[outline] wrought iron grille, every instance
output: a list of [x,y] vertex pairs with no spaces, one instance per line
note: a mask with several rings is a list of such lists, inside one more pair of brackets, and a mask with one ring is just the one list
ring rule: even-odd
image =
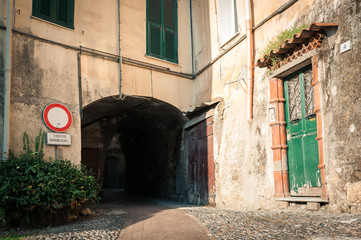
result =
[[289,107],[289,117],[290,123],[293,123],[298,121],[302,119],[302,110],[301,95],[299,77],[300,76],[296,75],[294,76],[288,80],[288,87]]
[[304,71],[303,75],[304,77],[304,86],[305,104],[305,110],[306,118],[310,118],[314,116],[315,115],[314,110],[315,106],[314,101],[314,89],[312,85],[313,78],[312,77],[312,69],[307,69],[309,70]]

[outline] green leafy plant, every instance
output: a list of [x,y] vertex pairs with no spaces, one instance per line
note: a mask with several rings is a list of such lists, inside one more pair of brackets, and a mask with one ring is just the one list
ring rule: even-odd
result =
[[[293,35],[301,32],[302,30],[303,29],[308,27],[308,25],[304,24],[298,27],[294,27],[287,29],[284,31],[283,31],[269,41],[267,45],[263,51],[261,51],[261,58],[264,58],[265,56],[269,56],[272,50],[277,51],[280,47],[285,41],[286,40],[292,38]],[[276,59],[278,57],[273,57],[274,59],[271,58],[271,61],[276,62],[280,61],[278,60],[280,59]]]
[[23,237],[27,237],[27,235],[21,235],[14,230],[11,230],[7,232],[3,232],[0,236],[0,240],[19,240],[25,238]]
[[44,133],[42,129],[40,129],[38,136],[35,137],[34,150],[34,151],[31,149],[29,141],[29,137],[27,133],[25,132],[24,131],[23,138],[23,145],[24,143],[23,150],[24,151],[22,154],[24,158],[29,158],[36,160],[43,160],[44,155],[43,151],[44,145]]
[[5,209],[1,208],[0,209],[0,226],[4,226],[6,224],[6,220]]
[[8,159],[0,162],[0,201],[0,223],[5,223],[5,220],[16,220],[19,216],[28,222],[33,221],[37,222],[37,217],[51,214],[61,216],[65,219],[73,214],[77,214],[77,211],[91,204],[97,203],[99,199],[98,194],[100,189],[94,177],[87,171],[85,167],[77,166],[66,160],[54,160],[45,161],[43,151],[44,135],[41,130],[35,140],[34,152],[31,150],[28,135],[24,132],[24,152],[17,156],[11,153],[9,154]]

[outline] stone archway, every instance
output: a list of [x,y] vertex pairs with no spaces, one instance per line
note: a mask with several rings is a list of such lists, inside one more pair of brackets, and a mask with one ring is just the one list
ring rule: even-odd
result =
[[[113,97],[104,98],[86,106],[82,120],[82,163],[92,169],[100,184],[105,187],[125,187],[125,191],[141,194],[174,198],[176,182],[176,167],[179,155],[182,128],[185,122],[185,117],[177,108],[165,102],[152,98],[126,96],[123,100]],[[104,174],[113,174],[107,176]]]

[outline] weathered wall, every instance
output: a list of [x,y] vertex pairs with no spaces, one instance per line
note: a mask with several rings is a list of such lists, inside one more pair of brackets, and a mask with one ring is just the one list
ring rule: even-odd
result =
[[[189,16],[189,1],[177,1],[178,15],[178,63],[173,63],[152,57],[146,55],[146,0],[137,1],[127,0],[121,0],[121,46],[122,57],[129,58],[162,67],[173,71],[191,74],[192,71],[191,60],[190,21]],[[193,101],[194,95],[193,88],[194,80],[174,76],[147,69],[122,64],[123,76],[122,85],[123,93],[127,95],[138,95],[156,98],[170,103],[183,111],[190,111],[193,107]]]
[[[66,28],[32,17],[32,1],[16,1],[16,10],[14,28],[17,31],[35,36],[35,39],[16,32],[13,36],[12,61],[11,116],[10,132],[11,138],[10,149],[18,153],[22,147],[21,136],[26,130],[31,137],[36,136],[40,128],[47,130],[42,120],[42,111],[47,104],[54,102],[62,103],[70,109],[73,119],[72,127],[66,132],[72,134],[72,146],[66,147],[58,147],[58,155],[80,164],[81,154],[81,130],[79,106],[78,68],[77,55],[78,51],[37,39],[36,37],[47,39],[54,42],[75,47],[84,46],[106,52],[117,54],[116,44],[117,40],[117,1],[100,4],[97,0],[83,4],[77,0],[75,7],[75,30]],[[85,103],[104,96],[117,94],[117,89],[112,86],[119,85],[119,77],[113,69],[117,69],[118,65],[105,60],[82,56],[82,67],[84,71],[83,84],[85,88],[85,96]],[[55,157],[55,146],[45,146],[45,157]]]
[[[328,39],[324,46],[324,52],[319,61],[321,78],[323,82],[321,83],[322,90],[321,94],[322,104],[321,109],[323,116],[324,141],[325,159],[330,205],[330,209],[334,212],[349,212],[350,208],[354,212],[361,203],[361,200],[358,195],[361,190],[361,146],[360,142],[361,136],[361,123],[357,120],[361,118],[360,97],[361,88],[360,84],[361,54],[360,46],[361,40],[361,1],[316,1],[309,17],[315,21],[334,22],[339,24],[336,34]],[[351,51],[340,54],[340,44],[350,40],[352,47]]]
[[[251,124],[246,121],[246,104],[245,83],[247,71],[246,62],[246,43],[243,41],[218,60],[205,72],[196,79],[196,105],[216,99],[223,99],[214,112],[214,159],[216,166],[216,203],[218,207],[237,209],[255,209],[262,208],[269,209],[275,206],[273,199],[272,153],[270,148],[266,148],[271,143],[271,134],[269,130],[267,117],[268,99],[268,83],[264,83],[261,77],[256,77],[254,94],[255,98],[255,104],[254,119]],[[229,42],[222,46],[219,42],[219,28],[218,3],[209,1],[208,11],[204,12],[204,8],[193,8],[194,15],[207,16],[204,21],[194,21],[194,30],[195,52],[195,62],[202,62],[203,66],[196,68],[198,70],[229,48],[245,34],[244,14],[241,10],[244,6],[243,1],[237,1],[238,11],[238,23],[241,31]],[[201,42],[207,32],[210,46],[197,45],[199,37]],[[195,1],[194,5],[206,4],[201,1]],[[210,56],[208,62],[203,59],[206,55]],[[208,22],[208,28],[202,26]]]
[[[217,38],[216,32],[211,27],[211,11],[212,5],[209,1],[193,0],[192,3],[192,8],[193,46],[192,53],[193,69],[194,73],[196,73],[206,66],[213,59],[212,52],[218,48],[213,47],[213,43]],[[196,106],[201,104],[202,101],[208,101],[211,97],[211,88],[209,87],[212,82],[212,67],[210,67],[202,74],[196,78],[194,90],[195,92],[195,100]]]
[[82,106],[84,107],[93,102],[108,96],[115,96],[119,95],[119,73],[117,70],[119,67],[119,63],[105,60],[100,58],[95,58],[91,56],[81,55],[81,66],[82,88]]
[[[325,48],[319,62],[321,87],[321,110],[323,118],[324,146],[329,199],[331,211],[350,211],[351,206],[357,207],[357,191],[360,191],[360,124],[355,120],[360,118],[359,96],[360,48],[360,15],[361,1],[313,0],[302,0],[297,2],[281,14],[274,17],[255,32],[255,59],[259,58],[262,51],[270,39],[282,31],[293,26],[315,22],[331,22],[340,24],[336,34],[329,37],[324,44]],[[218,207],[241,209],[275,208],[278,203],[274,200],[273,159],[271,148],[272,136],[268,114],[269,100],[269,86],[267,70],[255,68],[254,93],[254,119],[249,123],[246,119],[246,95],[242,87],[246,78],[246,43],[243,41],[215,63],[197,78],[195,83],[196,101],[195,105],[218,98],[222,98],[225,104],[218,107],[214,117],[215,130],[214,149],[216,168],[216,202]],[[194,21],[195,63],[207,64],[206,59],[214,58],[225,49],[237,41],[238,37],[221,47],[216,37],[217,25],[216,1],[208,4],[193,0],[193,15],[205,16]],[[254,26],[288,1],[275,1],[271,4],[265,1],[254,1]],[[352,50],[343,54],[339,53],[340,43],[348,40],[352,41]],[[239,36],[245,35],[244,15],[240,12],[238,19],[241,28]],[[200,44],[205,38],[210,41],[204,47]],[[243,1],[239,1],[238,6],[243,7]],[[196,70],[202,68],[196,65]],[[200,9],[199,5],[206,6]]]
[[146,56],[146,0],[133,1],[131,0],[121,0],[121,14],[122,52],[125,57],[129,57],[146,62],[169,68],[171,70],[187,73],[191,73],[191,65],[189,60],[191,56],[190,34],[189,3],[188,1],[177,1],[178,15],[178,64],[176,64],[163,60],[148,56]]
[[[16,6],[14,29],[18,33],[14,33],[13,41],[11,108],[11,120],[10,131],[11,139],[10,148],[15,152],[22,151],[21,136],[26,130],[30,136],[36,136],[40,128],[46,128],[42,120],[42,111],[47,104],[54,102],[61,102],[69,108],[73,116],[73,123],[68,132],[72,135],[72,146],[60,148],[64,158],[70,159],[75,163],[80,163],[81,133],[81,119],[79,109],[79,95],[78,74],[81,74],[82,88],[82,107],[86,106],[100,99],[110,96],[119,96],[120,75],[119,63],[83,54],[81,56],[81,73],[78,72],[77,49],[80,46],[89,48],[115,55],[119,54],[118,37],[118,1],[108,1],[104,3],[95,0],[87,1],[75,1],[74,20],[74,29],[65,28],[31,16],[32,12],[32,1],[18,0]],[[179,63],[175,64],[146,56],[146,0],[139,1],[121,0],[121,38],[122,56],[152,64],[178,72],[191,73],[190,50],[189,4],[183,0],[178,2],[179,22],[178,31],[179,37],[178,41]],[[122,64],[122,93],[128,95],[144,96],[156,98],[169,103],[184,111],[193,109],[193,80]],[[45,151],[46,157],[55,157],[54,147],[46,146]],[[37,38],[42,38],[57,43],[53,44]],[[24,34],[34,35],[30,38]],[[2,17],[0,23],[5,22]]]
[[6,0],[0,0],[1,7],[2,6],[3,6],[0,10],[0,26],[5,26],[6,24]]
[[[360,68],[360,34],[361,25],[360,18],[361,1],[342,1],[318,0],[316,1],[300,1],[288,10],[280,17],[264,27],[269,29],[281,25],[286,22],[297,25],[314,22],[331,22],[340,25],[335,33],[329,32],[328,37],[324,42],[319,58],[319,78],[321,90],[321,109],[323,124],[324,157],[326,168],[326,177],[330,211],[335,212],[355,212],[361,201],[356,197],[360,189],[360,166],[361,162],[360,123],[355,120],[360,118],[361,110],[359,106],[360,98],[359,94],[361,90],[359,82]],[[340,54],[340,44],[350,39],[352,47],[351,51]],[[266,33],[261,30],[256,35]],[[262,44],[266,44],[265,39]]]
[[[80,121],[78,101],[78,84],[77,86],[76,56],[73,51],[67,51],[61,48],[29,39],[18,35],[14,35],[12,46],[12,73],[11,96],[10,149],[17,154],[22,148],[22,134],[26,131],[33,140],[41,128],[47,130],[42,120],[42,111],[47,104],[54,102],[58,102],[63,104],[68,107],[72,114],[73,122],[71,127],[68,132],[72,135],[72,147],[62,147],[64,158],[71,160],[75,163],[80,163]],[[55,158],[53,146],[46,146],[44,150],[47,157]]]

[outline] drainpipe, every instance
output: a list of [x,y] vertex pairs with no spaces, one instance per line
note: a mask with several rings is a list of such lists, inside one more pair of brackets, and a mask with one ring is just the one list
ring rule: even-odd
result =
[[5,42],[6,42],[5,56],[4,77],[5,77],[4,82],[4,117],[3,122],[4,120],[3,131],[3,145],[2,149],[3,153],[3,159],[6,159],[9,151],[9,114],[10,96],[11,74],[11,4],[12,0],[7,0],[7,13],[6,34],[6,38]]
[[82,48],[80,45],[80,49],[78,53],[77,54],[78,75],[78,86],[79,104],[79,113],[81,119],[83,116],[83,111],[82,94],[82,79],[81,64],[81,60]]
[[251,0],[245,0],[246,29],[247,41],[247,84],[248,88],[247,91],[247,119],[250,123],[253,118],[253,94],[254,76],[253,55],[254,51],[253,36],[253,28],[252,17],[251,4]]
[[192,75],[194,75],[194,61],[193,50],[194,52],[193,47],[193,28],[192,7],[192,0],[189,0],[190,10],[190,26],[191,42],[191,57],[192,71]]
[[121,48],[121,16],[120,9],[121,5],[120,0],[118,0],[118,38],[119,56],[119,98],[122,99],[122,65]]
[[10,29],[14,30],[15,22],[15,17],[16,7],[15,9],[16,0],[13,0],[13,6],[12,21],[12,28]]

